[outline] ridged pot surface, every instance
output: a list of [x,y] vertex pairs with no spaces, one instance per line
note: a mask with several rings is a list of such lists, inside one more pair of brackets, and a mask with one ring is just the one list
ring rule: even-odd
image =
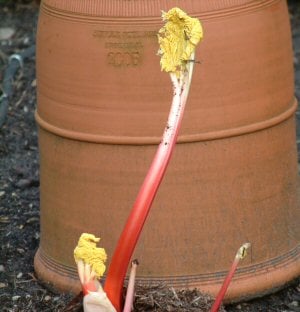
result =
[[300,273],[299,240],[300,242],[297,163],[294,114],[296,107],[294,96],[291,39],[286,1],[275,0],[253,1],[212,1],[104,0],[72,1],[44,0],[41,5],[37,39],[38,106],[36,116],[40,129],[39,138],[41,166],[41,242],[35,261],[35,268],[40,278],[65,291],[80,289],[73,257],[73,250],[81,233],[90,232],[102,237],[101,243],[110,257],[160,140],[172,100],[172,87],[168,75],[160,71],[156,33],[161,26],[160,11],[176,6],[201,19],[204,29],[204,39],[196,53],[196,63],[191,90],[176,150],[153,205],[134,256],[140,260],[138,279],[145,283],[163,281],[176,287],[197,287],[204,291],[217,292],[239,245],[249,241],[252,245],[250,254],[241,265],[227,295],[227,300],[238,300],[261,295],[282,286]]

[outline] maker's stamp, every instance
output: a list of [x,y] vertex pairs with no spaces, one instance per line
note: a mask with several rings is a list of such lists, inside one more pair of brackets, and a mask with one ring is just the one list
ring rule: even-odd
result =
[[135,67],[141,64],[144,45],[144,41],[150,39],[156,38],[158,32],[154,31],[109,31],[95,30],[93,33],[93,37],[104,43],[104,49],[109,50],[106,54],[106,60],[109,65],[116,67]]

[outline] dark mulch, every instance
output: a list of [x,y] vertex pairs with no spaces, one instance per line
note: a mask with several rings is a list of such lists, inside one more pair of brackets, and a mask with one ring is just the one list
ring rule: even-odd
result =
[[[33,265],[33,258],[39,243],[39,160],[37,144],[37,129],[33,114],[36,104],[35,56],[26,59],[23,68],[18,70],[13,81],[13,94],[10,100],[5,123],[0,132],[0,239],[1,243],[0,254],[0,311],[62,311],[73,296],[56,293],[44,287],[35,277]],[[0,40],[0,80],[3,80],[3,69],[7,66],[9,56],[15,53],[19,53],[32,46],[35,41],[35,33],[38,8],[34,1],[22,1],[0,0],[0,28],[7,27],[12,28],[14,32],[12,38]],[[155,287],[143,288],[139,287],[136,294],[135,311],[206,311],[211,302],[208,297],[195,290],[191,291],[185,290],[178,291],[159,284]],[[300,311],[300,279],[291,286],[275,294],[260,299],[225,307],[228,312],[241,311]],[[293,0],[290,4],[292,22],[296,41],[300,39],[299,23],[300,19],[299,2]],[[299,69],[299,48],[295,55],[295,67]]]

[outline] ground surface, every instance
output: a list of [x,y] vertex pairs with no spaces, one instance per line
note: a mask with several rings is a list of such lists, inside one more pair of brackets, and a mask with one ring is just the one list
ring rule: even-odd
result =
[[[47,289],[36,280],[33,267],[33,258],[39,243],[39,165],[37,141],[37,131],[33,113],[36,105],[35,58],[30,56],[24,63],[23,69],[18,71],[13,82],[13,96],[10,101],[6,122],[0,131],[0,288],[0,311],[61,311],[70,300],[70,296],[55,293]],[[18,53],[33,45],[35,41],[35,29],[38,7],[29,1],[8,1],[0,0],[0,40],[0,82],[3,77],[3,69],[8,63],[8,57],[14,53]],[[188,291],[176,292],[166,287],[159,286],[151,289],[138,289],[135,311],[205,311],[208,305],[205,298],[195,291]],[[261,299],[226,307],[226,311],[300,311],[300,279],[291,286],[273,295],[268,296]],[[300,99],[300,15],[299,2],[293,1],[290,5],[295,55],[296,83],[296,94]],[[199,295],[204,301],[200,305]],[[15,32],[10,37],[10,31]],[[299,127],[297,131],[300,137]]]

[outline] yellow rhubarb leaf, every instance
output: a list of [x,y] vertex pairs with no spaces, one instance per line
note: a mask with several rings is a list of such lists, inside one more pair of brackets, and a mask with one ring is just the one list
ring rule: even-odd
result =
[[185,71],[187,63],[191,58],[196,46],[203,37],[203,30],[200,21],[196,18],[189,17],[184,11],[176,7],[162,14],[163,20],[167,22],[159,31],[158,36],[158,40],[160,47],[158,54],[161,56],[160,64],[163,71],[176,73],[176,76],[179,77],[181,73]]
[[74,257],[77,264],[79,260],[81,260],[90,265],[92,269],[95,273],[96,277],[100,278],[104,274],[106,267],[104,263],[107,259],[107,255],[104,248],[97,248],[97,244],[100,240],[100,238],[95,237],[93,234],[83,233],[80,238],[77,246],[74,251]]

